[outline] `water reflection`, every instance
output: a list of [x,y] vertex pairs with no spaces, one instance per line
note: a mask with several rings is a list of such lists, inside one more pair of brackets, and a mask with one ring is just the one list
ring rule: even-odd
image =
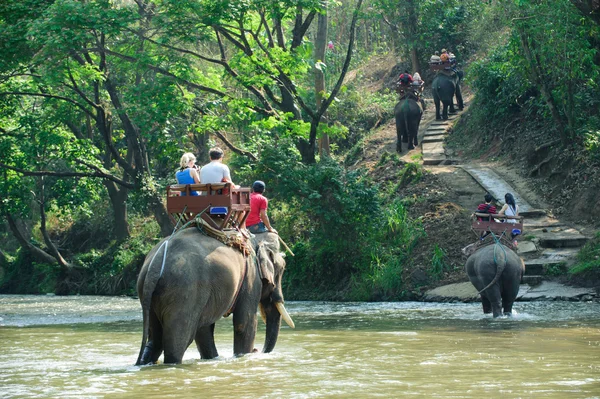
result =
[[[134,367],[141,338],[141,313],[139,302],[130,298],[2,296],[0,302],[0,376],[2,383],[1,397],[129,397],[194,398],[199,397],[280,398],[412,397],[445,398],[505,397],[510,398],[600,398],[600,303],[542,302],[517,303],[518,315],[511,319],[493,319],[483,315],[479,304],[293,302],[285,304],[297,325],[295,331],[284,325],[274,353],[233,358],[231,319],[224,319],[217,324],[216,339],[220,359],[201,362],[194,344],[185,354],[183,365]],[[259,348],[264,337],[264,326],[261,321],[256,344]]]

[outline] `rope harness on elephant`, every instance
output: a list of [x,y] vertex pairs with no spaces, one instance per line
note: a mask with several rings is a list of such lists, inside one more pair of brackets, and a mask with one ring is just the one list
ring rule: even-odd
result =
[[[162,243],[157,250],[153,256],[151,260],[149,265],[152,265],[156,257],[162,248],[164,247],[163,259],[162,260],[161,267],[159,275],[159,279],[163,275],[165,266],[167,253],[168,249],[168,244],[170,240],[183,230],[194,222],[194,220],[192,220],[183,225],[179,230],[178,226],[181,220],[181,218],[177,223],[172,232],[171,236]],[[200,214],[206,211],[208,208],[207,206]]]

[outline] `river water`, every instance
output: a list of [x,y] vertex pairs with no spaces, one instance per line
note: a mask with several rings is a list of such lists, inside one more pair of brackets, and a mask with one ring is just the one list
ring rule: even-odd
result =
[[[0,296],[0,398],[345,398],[600,398],[600,304],[575,302],[529,302],[516,304],[517,316],[511,319],[492,319],[481,314],[480,304],[402,303],[358,303],[290,302],[285,304],[296,325],[295,331],[284,325],[274,353],[233,357],[231,317],[218,322],[215,335],[220,358],[208,361],[201,361],[194,344],[187,351],[182,365],[134,366],[141,340],[141,309],[138,300],[120,297]],[[260,322],[256,345],[260,349],[264,335],[264,325]]]

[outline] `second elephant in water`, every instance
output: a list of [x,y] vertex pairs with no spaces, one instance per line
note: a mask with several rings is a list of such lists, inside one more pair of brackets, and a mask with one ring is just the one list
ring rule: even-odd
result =
[[420,123],[422,117],[423,111],[421,107],[413,97],[409,95],[398,102],[395,107],[394,111],[395,115],[397,138],[396,150],[400,153],[402,152],[402,142],[408,143],[408,150],[414,149],[418,145],[418,141],[417,137]]
[[498,243],[480,248],[467,259],[465,266],[466,271],[470,280],[481,296],[484,313],[493,313],[493,317],[512,314],[512,306],[518,295],[520,283],[525,267],[523,260],[512,249]]

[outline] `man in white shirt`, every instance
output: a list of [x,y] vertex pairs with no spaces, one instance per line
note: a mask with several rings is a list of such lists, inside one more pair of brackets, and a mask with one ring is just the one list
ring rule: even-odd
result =
[[200,182],[203,184],[215,184],[225,182],[229,182],[233,184],[231,180],[230,171],[228,167],[222,163],[224,152],[220,148],[216,147],[210,149],[209,154],[211,161],[210,163],[203,166],[200,171]]

